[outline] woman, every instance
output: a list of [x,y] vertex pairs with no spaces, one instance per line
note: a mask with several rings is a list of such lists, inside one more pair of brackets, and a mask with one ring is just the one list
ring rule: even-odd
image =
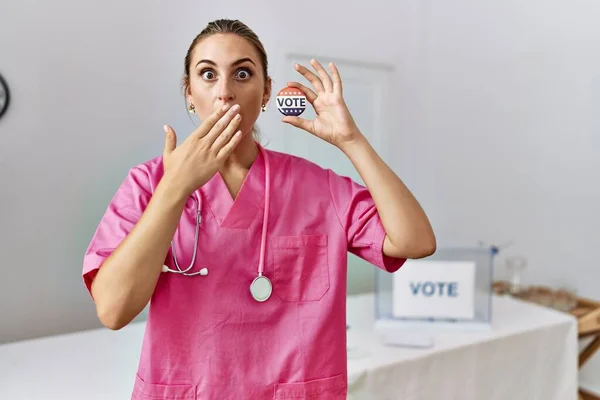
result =
[[345,399],[347,391],[346,360],[346,275],[348,250],[389,273],[398,270],[406,259],[426,257],[435,251],[435,238],[426,216],[407,188],[374,151],[355,124],[343,100],[341,78],[334,64],[329,65],[331,77],[317,61],[312,61],[316,74],[301,65],[295,69],[312,83],[314,91],[296,82],[289,84],[303,91],[318,116],[312,121],[286,116],[282,121],[305,130],[339,148],[347,155],[366,183],[367,188],[301,158],[261,148],[253,136],[254,124],[272,95],[266,54],[257,36],[240,21],[220,20],[210,23],[193,41],[186,56],[183,84],[190,111],[205,121],[179,146],[174,130],[167,126],[164,155],[132,168],[108,207],[84,257],[83,279],[97,306],[98,317],[106,327],[116,330],[125,326],[150,303],[148,321],[132,399]]

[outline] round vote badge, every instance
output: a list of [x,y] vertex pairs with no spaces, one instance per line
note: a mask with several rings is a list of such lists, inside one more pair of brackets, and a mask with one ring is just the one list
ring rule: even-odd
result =
[[279,92],[276,97],[277,105],[278,110],[285,116],[298,116],[302,114],[306,108],[307,101],[306,97],[302,91],[296,88],[290,87],[286,87]]

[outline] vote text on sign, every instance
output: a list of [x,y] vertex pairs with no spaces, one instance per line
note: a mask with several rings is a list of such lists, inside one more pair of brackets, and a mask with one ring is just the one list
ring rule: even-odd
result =
[[475,314],[475,262],[465,261],[411,260],[407,260],[400,270],[393,274],[393,313],[395,317],[428,318],[473,319]]

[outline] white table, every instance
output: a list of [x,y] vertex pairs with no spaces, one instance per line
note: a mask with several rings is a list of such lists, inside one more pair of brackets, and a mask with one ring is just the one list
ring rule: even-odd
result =
[[[430,349],[391,348],[381,345],[376,334],[371,330],[373,319],[373,296],[366,295],[348,298],[348,321],[352,327],[349,333],[349,344],[357,349],[349,360],[349,400],[412,399],[515,400],[555,399],[565,400],[576,399],[577,381],[577,327],[574,318],[533,305],[504,298],[495,298],[493,305],[495,320],[493,329],[489,332],[453,333],[436,334],[434,347]],[[140,352],[145,323],[134,323],[118,332],[100,329],[8,344],[0,346],[0,399],[21,400],[81,400],[112,400],[129,399]]]
[[373,305],[374,297],[369,295],[350,298],[348,302],[348,322],[351,326],[348,336],[349,346],[356,356],[349,359],[349,400],[376,399],[426,400],[433,399],[480,400],[555,400],[577,400],[578,375],[577,358],[578,350],[576,318],[566,314],[507,297],[494,297],[492,305],[493,321],[491,329],[486,331],[454,331],[442,330],[432,333],[435,345],[431,348],[403,348],[384,346],[372,328],[374,321]]

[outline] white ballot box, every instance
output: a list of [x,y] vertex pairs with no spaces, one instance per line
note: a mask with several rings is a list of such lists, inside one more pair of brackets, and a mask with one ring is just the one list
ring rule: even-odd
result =
[[[401,330],[410,338],[409,331],[436,329],[490,329],[492,317],[491,312],[493,274],[493,259],[498,250],[494,247],[479,245],[467,246],[439,247],[433,255],[424,259],[406,261],[399,271],[391,274],[381,270],[376,271],[375,310],[376,328],[385,333],[385,337],[396,336],[394,332]],[[430,342],[426,341],[420,345],[425,345]],[[416,337],[424,338],[418,333]]]

